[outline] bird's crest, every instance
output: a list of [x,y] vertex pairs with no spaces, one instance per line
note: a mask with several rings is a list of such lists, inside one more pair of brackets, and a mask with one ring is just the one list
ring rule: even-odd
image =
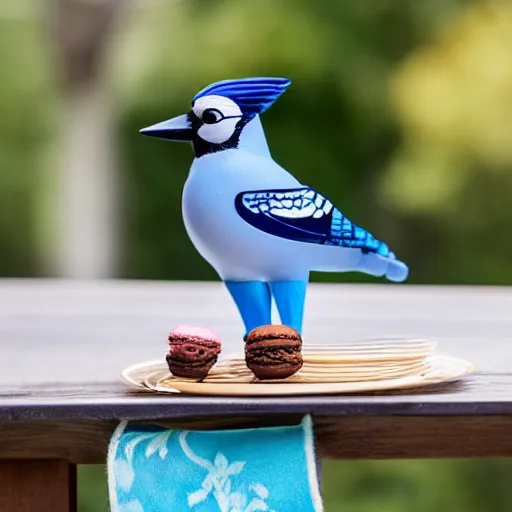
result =
[[256,115],[264,112],[282,95],[290,84],[291,80],[284,78],[270,78],[261,77],[257,78],[252,78],[225,80],[212,84],[208,86],[195,95],[193,102],[202,97],[212,95],[223,96],[228,98],[235,102],[243,112]]

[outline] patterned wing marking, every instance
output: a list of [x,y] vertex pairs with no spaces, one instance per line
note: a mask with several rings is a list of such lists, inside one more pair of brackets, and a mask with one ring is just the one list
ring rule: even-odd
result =
[[386,244],[378,240],[364,229],[354,224],[347,218],[326,198],[311,188],[305,187],[300,189],[253,191],[243,192],[237,195],[235,202],[235,206],[238,213],[244,220],[254,227],[269,234],[290,240],[354,248],[360,249],[363,253],[375,253],[394,260],[396,256],[391,252]]
[[312,217],[318,219],[330,213],[333,207],[332,203],[313,190],[305,188],[288,191],[276,192],[251,192],[243,193],[242,201],[244,206],[254,214],[267,213],[279,217],[291,219],[306,218]]

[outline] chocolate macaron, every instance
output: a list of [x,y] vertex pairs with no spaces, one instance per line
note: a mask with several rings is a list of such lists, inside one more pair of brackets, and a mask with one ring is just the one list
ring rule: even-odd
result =
[[218,335],[213,331],[204,327],[188,325],[180,325],[173,329],[168,337],[169,345],[169,352],[166,357],[167,364],[172,375],[179,377],[201,380],[205,378],[211,369],[217,361],[218,356],[221,351],[221,341]]
[[299,333],[294,329],[290,327],[282,325],[266,325],[254,329],[247,335],[245,347],[245,353],[246,365],[255,375],[260,380],[283,379],[289,377],[298,371],[303,366],[303,361],[301,352],[302,344],[302,339]]

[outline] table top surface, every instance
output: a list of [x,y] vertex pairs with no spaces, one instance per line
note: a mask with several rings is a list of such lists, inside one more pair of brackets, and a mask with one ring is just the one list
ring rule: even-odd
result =
[[120,370],[134,363],[164,358],[167,350],[167,334],[172,327],[181,323],[201,324],[216,329],[224,340],[224,352],[242,354],[242,325],[234,305],[221,283],[172,283],[134,281],[1,280],[0,285],[0,422],[55,420],[103,420],[195,417],[206,415],[274,414],[359,415],[512,415],[512,289],[481,287],[421,287],[406,285],[362,285],[312,284],[307,295],[304,336],[306,343],[340,343],[366,339],[398,337],[437,339],[439,353],[469,360],[476,365],[476,373],[462,382],[439,389],[403,394],[290,397],[196,397],[133,393],[120,379]]

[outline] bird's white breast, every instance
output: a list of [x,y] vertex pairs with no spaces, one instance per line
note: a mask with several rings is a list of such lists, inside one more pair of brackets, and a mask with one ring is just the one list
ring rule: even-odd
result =
[[296,243],[269,235],[254,228],[241,219],[235,209],[235,198],[238,193],[255,190],[294,188],[301,186],[299,182],[270,158],[257,156],[247,152],[235,149],[204,156],[194,161],[184,188],[182,208],[185,227],[194,245],[201,254],[217,271],[223,279],[244,280],[268,280],[297,277],[303,274],[305,265],[301,263]]

